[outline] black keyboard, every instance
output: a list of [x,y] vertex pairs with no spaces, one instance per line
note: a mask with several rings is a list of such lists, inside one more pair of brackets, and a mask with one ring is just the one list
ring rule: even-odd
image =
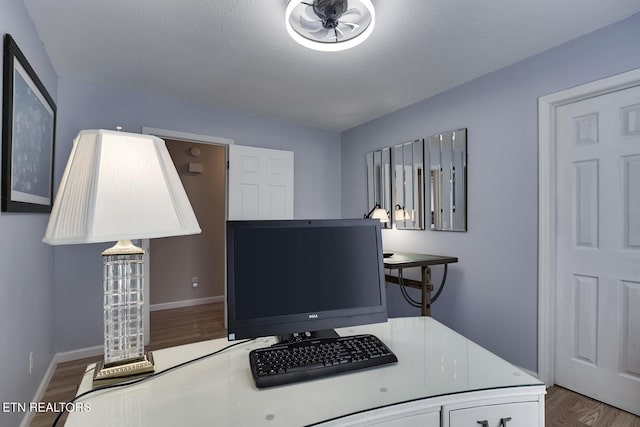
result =
[[313,339],[265,348],[251,350],[249,355],[251,370],[257,387],[266,387],[286,384],[318,378],[345,372],[363,369],[398,362],[397,358],[393,353],[383,342],[373,335],[369,334],[334,338]]

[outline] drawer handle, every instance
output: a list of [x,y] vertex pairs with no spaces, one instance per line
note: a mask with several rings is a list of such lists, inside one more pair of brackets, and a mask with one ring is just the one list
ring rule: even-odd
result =
[[[501,418],[500,421],[499,427],[507,427],[507,422],[512,420],[512,418],[511,417],[507,417],[505,418]],[[477,424],[479,424],[483,427],[489,427],[489,424],[487,420],[483,420],[481,421],[477,421]]]

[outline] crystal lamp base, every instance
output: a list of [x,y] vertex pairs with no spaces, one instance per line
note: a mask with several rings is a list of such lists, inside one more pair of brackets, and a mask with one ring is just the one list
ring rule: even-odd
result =
[[94,375],[94,386],[109,383],[128,380],[154,371],[153,359],[150,353],[144,353],[144,330],[143,326],[144,284],[143,276],[144,268],[143,259],[144,251],[125,239],[102,253],[104,261],[104,298],[103,302],[104,316],[104,361],[97,365]]

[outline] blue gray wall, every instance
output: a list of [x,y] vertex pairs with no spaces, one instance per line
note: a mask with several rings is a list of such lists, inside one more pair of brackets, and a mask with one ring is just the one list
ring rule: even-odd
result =
[[[52,343],[55,332],[53,328],[53,306],[51,302],[53,291],[53,249],[41,242],[48,220],[48,214],[0,213],[0,402],[27,402],[31,401],[53,356]],[[0,14],[0,34],[10,33],[55,101],[57,95],[57,76],[21,0],[4,0]],[[0,426],[18,425],[24,414],[0,412]],[[31,351],[34,355],[34,368],[30,376],[28,370],[28,358]]]
[[[422,231],[385,231],[383,237],[384,248],[458,256],[460,262],[451,266],[445,290],[433,307],[434,317],[513,363],[533,371],[537,371],[537,306],[538,166],[537,97],[640,67],[640,15],[575,40],[343,133],[342,165],[343,169],[343,216],[359,215],[367,211],[365,153],[382,147],[465,126],[468,130],[468,233]],[[397,285],[388,285],[391,316],[417,314],[401,298]],[[434,266],[434,281],[439,282],[441,269]]]
[[[74,139],[80,129],[102,128],[113,129],[120,124],[125,131],[139,132],[143,126],[233,139],[236,144],[294,151],[294,215],[298,218],[322,218],[341,217],[341,142],[340,133],[320,130],[293,123],[237,113],[211,110],[174,99],[147,93],[80,82],[62,78],[59,83],[58,145],[56,151],[56,184],[60,179]],[[102,345],[102,271],[100,254],[109,244],[63,246],[55,248],[55,270],[56,344],[54,350],[60,352]]]

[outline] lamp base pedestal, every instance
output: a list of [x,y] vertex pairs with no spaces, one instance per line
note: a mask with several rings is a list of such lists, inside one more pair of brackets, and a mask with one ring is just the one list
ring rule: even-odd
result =
[[93,378],[93,388],[105,385],[128,381],[146,376],[154,372],[154,362],[152,352],[148,352],[142,357],[123,361],[115,363],[105,364],[104,361],[99,361],[96,365]]

